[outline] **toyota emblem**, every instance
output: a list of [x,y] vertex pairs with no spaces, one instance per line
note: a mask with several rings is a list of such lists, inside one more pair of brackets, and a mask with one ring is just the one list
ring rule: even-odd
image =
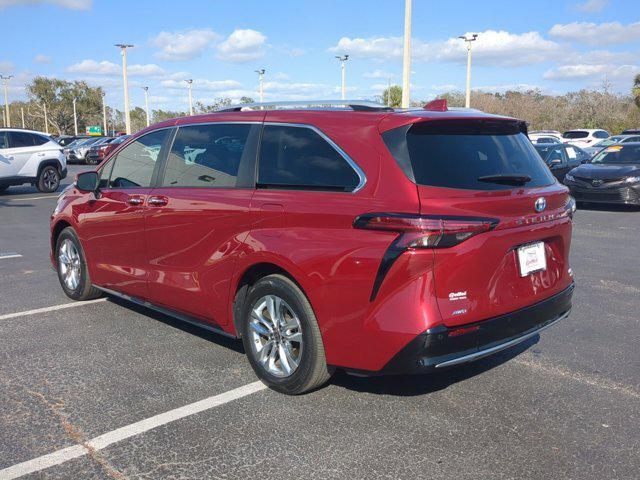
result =
[[599,186],[603,184],[603,180],[595,179],[593,180],[592,181],[592,185],[595,186]]
[[534,205],[536,212],[541,212],[545,210],[547,205],[546,200],[544,197],[540,197],[535,201]]

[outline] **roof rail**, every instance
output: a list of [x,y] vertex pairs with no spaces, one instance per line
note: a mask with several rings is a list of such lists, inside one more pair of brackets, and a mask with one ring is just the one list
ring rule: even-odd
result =
[[350,108],[354,111],[369,112],[376,112],[393,111],[392,108],[372,101],[354,100],[301,100],[299,101],[262,102],[243,104],[239,104],[223,107],[215,112],[234,112],[246,110],[273,109],[293,109],[301,107],[310,109],[317,108],[328,108],[341,107]]

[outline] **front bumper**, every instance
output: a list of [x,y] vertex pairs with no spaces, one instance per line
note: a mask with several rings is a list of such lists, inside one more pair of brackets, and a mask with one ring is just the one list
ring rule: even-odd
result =
[[619,186],[612,188],[595,188],[583,187],[572,183],[568,183],[571,195],[578,201],[585,202],[611,204],[636,205],[640,205],[640,184],[635,184],[623,186]]
[[516,345],[534,336],[569,315],[574,287],[573,282],[568,288],[549,298],[523,309],[483,321],[454,328],[440,326],[430,329],[418,336],[390,360],[378,374],[412,374],[427,373],[445,368],[470,362],[487,356]]

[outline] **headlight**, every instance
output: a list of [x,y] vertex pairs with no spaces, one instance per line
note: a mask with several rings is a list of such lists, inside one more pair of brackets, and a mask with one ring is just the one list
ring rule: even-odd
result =
[[633,183],[640,182],[640,176],[635,176],[633,177],[629,177],[624,180],[625,183]]
[[565,176],[565,180],[574,181],[575,181],[575,180],[574,176],[568,173]]
[[570,195],[565,205],[565,210],[570,218],[573,219],[573,217],[575,213],[577,208],[575,199],[571,196]]

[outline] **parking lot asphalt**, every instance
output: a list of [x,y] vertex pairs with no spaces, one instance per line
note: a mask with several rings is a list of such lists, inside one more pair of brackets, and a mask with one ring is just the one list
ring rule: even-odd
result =
[[[438,479],[585,478],[638,479],[640,461],[640,212],[624,209],[588,208],[576,212],[571,258],[577,285],[572,316],[527,343],[469,366],[431,376],[358,378],[338,372],[327,387],[300,397],[288,397],[254,386],[256,379],[243,354],[241,344],[121,301],[107,300],[21,315],[11,314],[71,303],[63,294],[49,263],[48,222],[56,195],[42,195],[31,187],[18,187],[0,196],[0,479],[31,471],[25,478],[175,479],[226,478],[434,478]],[[71,166],[68,182],[83,167]],[[23,256],[3,259],[2,252],[13,252]]]

